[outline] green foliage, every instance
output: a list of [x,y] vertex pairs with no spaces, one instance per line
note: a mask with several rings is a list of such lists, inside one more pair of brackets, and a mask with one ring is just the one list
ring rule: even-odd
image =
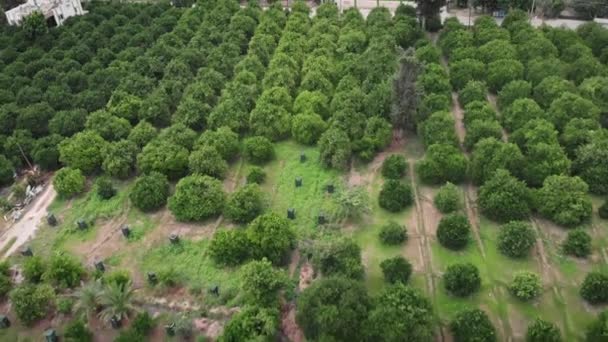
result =
[[55,176],[53,180],[53,185],[59,196],[66,198],[72,197],[84,191],[85,184],[85,178],[82,173],[79,169],[74,169],[67,167],[65,167],[56,172]]
[[608,194],[608,137],[601,137],[598,132],[597,136],[592,136],[589,143],[579,148],[575,152],[576,158],[573,165],[573,171],[581,177],[588,185],[591,192],[598,194]]
[[123,140],[116,142],[105,145],[107,146],[102,150],[103,156],[102,169],[110,176],[123,179],[127,178],[132,175],[134,168],[137,154],[139,150],[138,146],[134,143],[128,140]]
[[158,133],[156,128],[151,124],[144,120],[142,120],[131,130],[127,139],[132,142],[136,144],[140,148],[142,148],[155,138],[157,137]]
[[182,178],[176,185],[175,193],[168,200],[168,207],[178,221],[201,221],[218,215],[222,212],[225,202],[225,196],[222,183],[218,180],[208,176],[198,175],[193,175]]
[[379,199],[378,199],[380,207],[391,212],[399,212],[411,204],[413,200],[412,191],[410,186],[397,180],[389,180],[391,179],[385,181],[379,194]]
[[481,140],[487,138],[493,138],[497,140],[502,139],[502,127],[498,121],[493,119],[489,120],[473,120],[466,128],[466,135],[464,141],[464,145],[469,151],[473,149],[475,145]]
[[412,267],[411,263],[401,256],[397,256],[395,257],[383,260],[380,264],[384,277],[386,281],[392,284],[400,282],[406,285],[412,273]]
[[495,93],[497,93],[508,83],[516,80],[523,79],[524,67],[520,61],[509,59],[503,59],[488,64],[487,69],[488,71],[486,80],[490,90]]
[[11,290],[13,285],[11,281],[10,275],[4,274],[0,274],[0,297],[5,297]]
[[165,175],[157,172],[152,172],[137,179],[129,196],[132,203],[136,208],[146,212],[156,210],[165,205],[169,194],[169,183]]
[[478,268],[474,265],[470,263],[456,263],[448,266],[443,276],[445,289],[451,294],[460,297],[466,297],[478,291],[481,286],[481,280]]
[[511,176],[509,172],[501,169],[495,172],[493,177],[486,182],[479,190],[478,204],[482,212],[491,219],[500,222],[504,222],[523,219],[528,217],[530,213],[530,195],[529,190],[524,183]]
[[9,185],[14,182],[13,177],[15,170],[11,161],[7,159],[4,155],[0,155],[0,186],[5,186]]
[[342,170],[346,170],[349,165],[352,151],[351,150],[351,143],[347,134],[341,128],[330,128],[322,134],[319,140],[318,145],[320,152],[320,161],[322,165]]
[[558,130],[562,130],[569,121],[574,118],[581,118],[585,119],[598,120],[600,115],[600,110],[593,102],[573,93],[566,92],[557,97],[551,104],[548,110],[548,119],[555,125]]
[[44,260],[38,255],[30,257],[25,260],[22,266],[22,271],[25,278],[28,282],[32,283],[36,283],[40,282],[44,273],[46,272],[47,266]]
[[79,169],[85,174],[91,174],[101,166],[103,159],[102,151],[107,143],[105,141],[100,135],[93,131],[84,131],[74,135],[70,138],[64,140],[60,143],[59,148],[60,156],[59,160],[65,165],[74,169]]
[[461,195],[459,188],[452,183],[448,182],[440,187],[437,193],[434,198],[434,203],[437,208],[440,212],[445,214],[459,210],[462,206]]
[[498,94],[498,98],[497,100],[499,108],[504,109],[508,108],[515,100],[527,98],[531,96],[532,91],[532,87],[530,83],[522,80],[516,80],[506,84],[500,91]]
[[498,169],[504,169],[515,175],[519,174],[524,165],[524,158],[520,150],[517,145],[510,143],[505,143],[493,138],[486,138],[481,140],[476,144],[471,158],[470,169],[471,176],[474,182],[479,185],[483,184],[493,177]]
[[335,208],[332,208],[332,220],[353,219],[361,218],[364,214],[368,214],[371,210],[370,206],[368,193],[364,187],[360,186],[357,186],[341,191],[334,197]]
[[521,221],[512,221],[503,225],[500,230],[498,236],[498,250],[505,255],[514,258],[522,258],[528,255],[535,242],[535,234],[532,228],[527,224]]
[[458,145],[458,140],[454,128],[454,119],[450,113],[442,111],[434,113],[419,126],[418,133],[421,136],[425,146],[429,147],[434,144],[444,144],[456,146]]
[[357,340],[363,330],[368,313],[372,306],[371,301],[362,282],[343,278],[330,277],[315,281],[312,285],[302,292],[298,298],[296,320],[308,340],[329,339],[339,341]]
[[264,195],[260,188],[257,184],[248,184],[232,193],[226,205],[225,212],[226,216],[236,223],[248,223],[260,215],[261,215],[265,208]]
[[575,256],[581,258],[585,258],[591,254],[592,250],[592,239],[590,235],[581,228],[577,228],[568,232],[567,238],[563,241],[562,246],[564,253]]
[[574,93],[576,92],[576,88],[574,84],[558,76],[549,76],[542,80],[539,84],[534,87],[533,94],[534,99],[541,107],[546,109],[549,108],[553,101],[561,96],[567,92]]
[[435,322],[433,320],[433,311],[430,301],[413,288],[402,284],[396,284],[383,290],[377,299],[376,306],[369,312],[369,316],[365,326],[366,330],[365,334],[368,340],[375,341],[405,341],[420,342],[432,340]]
[[254,136],[256,137],[251,137],[244,140],[244,153],[247,159],[253,163],[260,164],[266,163],[274,158],[274,147],[271,141],[264,137],[260,136]]
[[440,243],[445,247],[454,250],[459,250],[465,248],[468,242],[471,228],[467,217],[461,214],[454,213],[443,217],[440,222],[437,229],[437,237]]
[[246,177],[248,185],[249,184],[263,184],[266,178],[266,174],[264,170],[260,167],[254,166],[250,168],[249,172]]
[[585,278],[582,284],[580,289],[580,293],[581,297],[587,301],[592,304],[603,304],[608,302],[608,277],[605,273],[597,272],[593,271],[588,273]]
[[535,273],[527,271],[522,271],[517,273],[516,273],[512,281],[509,285],[509,290],[514,296],[523,301],[528,301],[537,297],[541,294],[542,288],[541,280],[539,276]]
[[218,264],[230,266],[238,265],[248,259],[251,254],[251,244],[244,230],[238,229],[222,229],[215,232],[213,238],[209,246],[209,252],[212,259]]
[[144,147],[142,151],[137,157],[137,166],[140,172],[144,173],[157,172],[161,173],[173,180],[178,179],[187,173],[189,152],[186,148],[167,140],[157,140],[152,141]]
[[292,124],[291,133],[295,140],[302,144],[311,145],[317,142],[323,132],[327,129],[327,125],[319,114],[307,112],[309,113],[301,113],[293,117]]
[[361,261],[361,250],[354,240],[344,237],[327,237],[317,242],[314,246],[312,262],[316,270],[321,274],[327,277],[332,276],[341,276],[356,279],[361,279],[363,275],[364,271]]
[[403,177],[406,173],[407,165],[405,158],[401,155],[393,154],[386,158],[383,162],[381,170],[382,175],[386,178],[391,179],[399,179]]
[[589,326],[586,333],[586,342],[598,341],[602,341],[608,333],[608,311],[604,311],[599,314],[597,319],[591,324]]
[[255,108],[251,113],[249,120],[249,125],[253,134],[263,136],[271,140],[276,141],[284,138],[288,136],[291,128],[291,119],[290,112],[292,103],[292,99],[287,88],[283,87],[272,87],[264,92],[257,101]]
[[382,243],[386,245],[399,245],[403,243],[408,239],[406,227],[400,225],[394,221],[390,221],[382,226],[379,234],[379,238]]
[[81,279],[85,276],[85,271],[80,262],[72,256],[62,253],[55,253],[50,259],[47,267],[42,277],[43,280],[48,282],[57,287],[64,288],[73,288],[79,285]]
[[266,258],[274,264],[279,265],[283,264],[287,259],[290,252],[295,246],[296,240],[296,236],[288,219],[273,213],[268,213],[258,217],[249,224],[246,231],[247,237],[251,243],[251,248],[252,256],[257,259]]
[[526,342],[562,342],[562,337],[559,328],[554,324],[543,320],[538,317],[533,323],[529,325],[526,334]]
[[541,188],[536,195],[536,200],[538,209],[541,214],[551,220],[561,225],[570,226],[575,226],[580,224],[585,221],[589,220],[592,214],[592,204],[588,194],[588,186],[581,178],[562,175],[554,175],[546,178]]
[[35,11],[26,17],[25,17],[22,25],[24,33],[30,40],[34,40],[45,35],[47,33],[48,29],[45,17],[40,11]]
[[496,331],[492,323],[486,313],[479,309],[467,309],[458,313],[452,322],[450,322],[450,329],[453,334],[455,342],[479,341],[480,342],[493,342],[497,341]]
[[88,328],[85,323],[84,319],[75,319],[67,324],[63,334],[63,338],[68,342],[93,342],[93,334]]
[[433,184],[441,184],[447,182],[459,183],[463,182],[466,176],[468,166],[468,162],[466,158],[459,149],[451,145],[441,144],[432,144],[427,150],[425,158],[417,163],[416,168],[419,176],[424,183]]
[[488,91],[485,82],[472,80],[466,83],[466,84],[458,93],[459,101],[463,107],[474,101],[486,101]]
[[278,303],[278,292],[286,284],[286,275],[280,270],[274,268],[271,262],[264,258],[262,260],[252,261],[242,267],[241,289],[247,303],[253,306],[270,307],[276,307]]
[[512,132],[524,126],[530,119],[539,119],[545,117],[545,113],[534,100],[528,98],[516,99],[504,112],[502,119],[504,125],[506,129]]
[[97,195],[101,198],[105,200],[112,198],[116,193],[116,191],[111,180],[107,177],[101,177],[97,178],[95,182],[95,188]]
[[460,90],[468,86],[471,81],[479,81],[483,80],[485,73],[485,66],[483,62],[476,60],[467,58],[453,62],[450,66],[450,79],[452,86],[455,90]]
[[89,115],[85,124],[86,129],[97,133],[104,139],[108,141],[115,141],[127,138],[130,132],[131,126],[128,120],[114,116],[106,111],[102,110],[89,114]]
[[67,315],[72,313],[72,309],[74,304],[74,300],[70,298],[60,298],[56,300],[56,304],[58,312]]
[[10,296],[12,307],[19,319],[26,325],[30,325],[36,321],[45,317],[54,299],[55,295],[53,288],[49,285],[41,285],[37,286],[29,284],[26,285],[22,285],[11,291]]
[[103,276],[103,281],[105,284],[114,283],[120,286],[126,286],[131,280],[131,279],[129,271],[125,270],[115,270]]
[[198,139],[196,143],[196,148],[207,146],[214,147],[219,152],[223,159],[229,161],[235,158],[239,151],[239,144],[238,135],[229,128],[224,126],[214,130],[206,130]]
[[189,169],[191,173],[206,175],[220,179],[224,178],[228,168],[227,162],[223,159],[221,154],[217,151],[215,147],[209,146],[205,146],[192,152],[189,157]]
[[269,342],[275,340],[279,326],[279,311],[274,308],[265,308],[257,306],[245,306],[244,309],[234,315],[226,325],[224,329],[223,335],[219,337],[219,342],[238,342],[248,340],[262,341]]

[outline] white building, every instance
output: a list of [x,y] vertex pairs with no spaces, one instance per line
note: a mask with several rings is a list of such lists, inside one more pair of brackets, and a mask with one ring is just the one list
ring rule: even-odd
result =
[[37,11],[42,13],[49,22],[58,26],[62,25],[65,20],[70,17],[87,13],[87,12],[83,10],[80,0],[28,0],[27,2],[5,12],[9,25],[20,25],[24,18]]

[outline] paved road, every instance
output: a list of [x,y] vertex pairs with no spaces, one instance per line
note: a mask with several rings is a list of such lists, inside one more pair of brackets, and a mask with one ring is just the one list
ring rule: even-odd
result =
[[29,206],[26,213],[16,222],[11,225],[8,229],[4,231],[0,237],[0,250],[4,249],[14,237],[16,240],[0,258],[5,258],[11,255],[27,242],[32,237],[33,237],[42,220],[46,217],[47,212],[47,208],[52,202],[56,196],[56,193],[50,181],[45,188]]

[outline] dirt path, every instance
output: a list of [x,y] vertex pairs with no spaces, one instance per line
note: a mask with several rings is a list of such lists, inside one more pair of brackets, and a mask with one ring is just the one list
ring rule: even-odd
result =
[[[2,258],[6,258],[16,251],[32,237],[33,237],[42,219],[46,216],[48,207],[56,197],[56,193],[51,183],[48,183],[42,193],[34,200],[25,214],[16,222],[11,225],[0,237],[0,249],[8,248]],[[12,243],[9,248],[6,247]]]

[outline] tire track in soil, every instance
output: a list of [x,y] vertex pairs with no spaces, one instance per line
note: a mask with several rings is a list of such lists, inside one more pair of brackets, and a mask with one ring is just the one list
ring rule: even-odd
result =
[[[427,233],[424,212],[421,202],[421,197],[415,179],[414,164],[416,160],[408,159],[409,170],[411,185],[413,191],[415,207],[415,222],[420,258],[423,264],[425,278],[428,292],[431,296],[433,302],[435,305],[436,299],[435,295],[436,291],[435,276],[435,271],[433,267],[431,252],[430,238]],[[446,335],[445,328],[442,324],[438,324],[439,332],[439,341],[446,341]]]

